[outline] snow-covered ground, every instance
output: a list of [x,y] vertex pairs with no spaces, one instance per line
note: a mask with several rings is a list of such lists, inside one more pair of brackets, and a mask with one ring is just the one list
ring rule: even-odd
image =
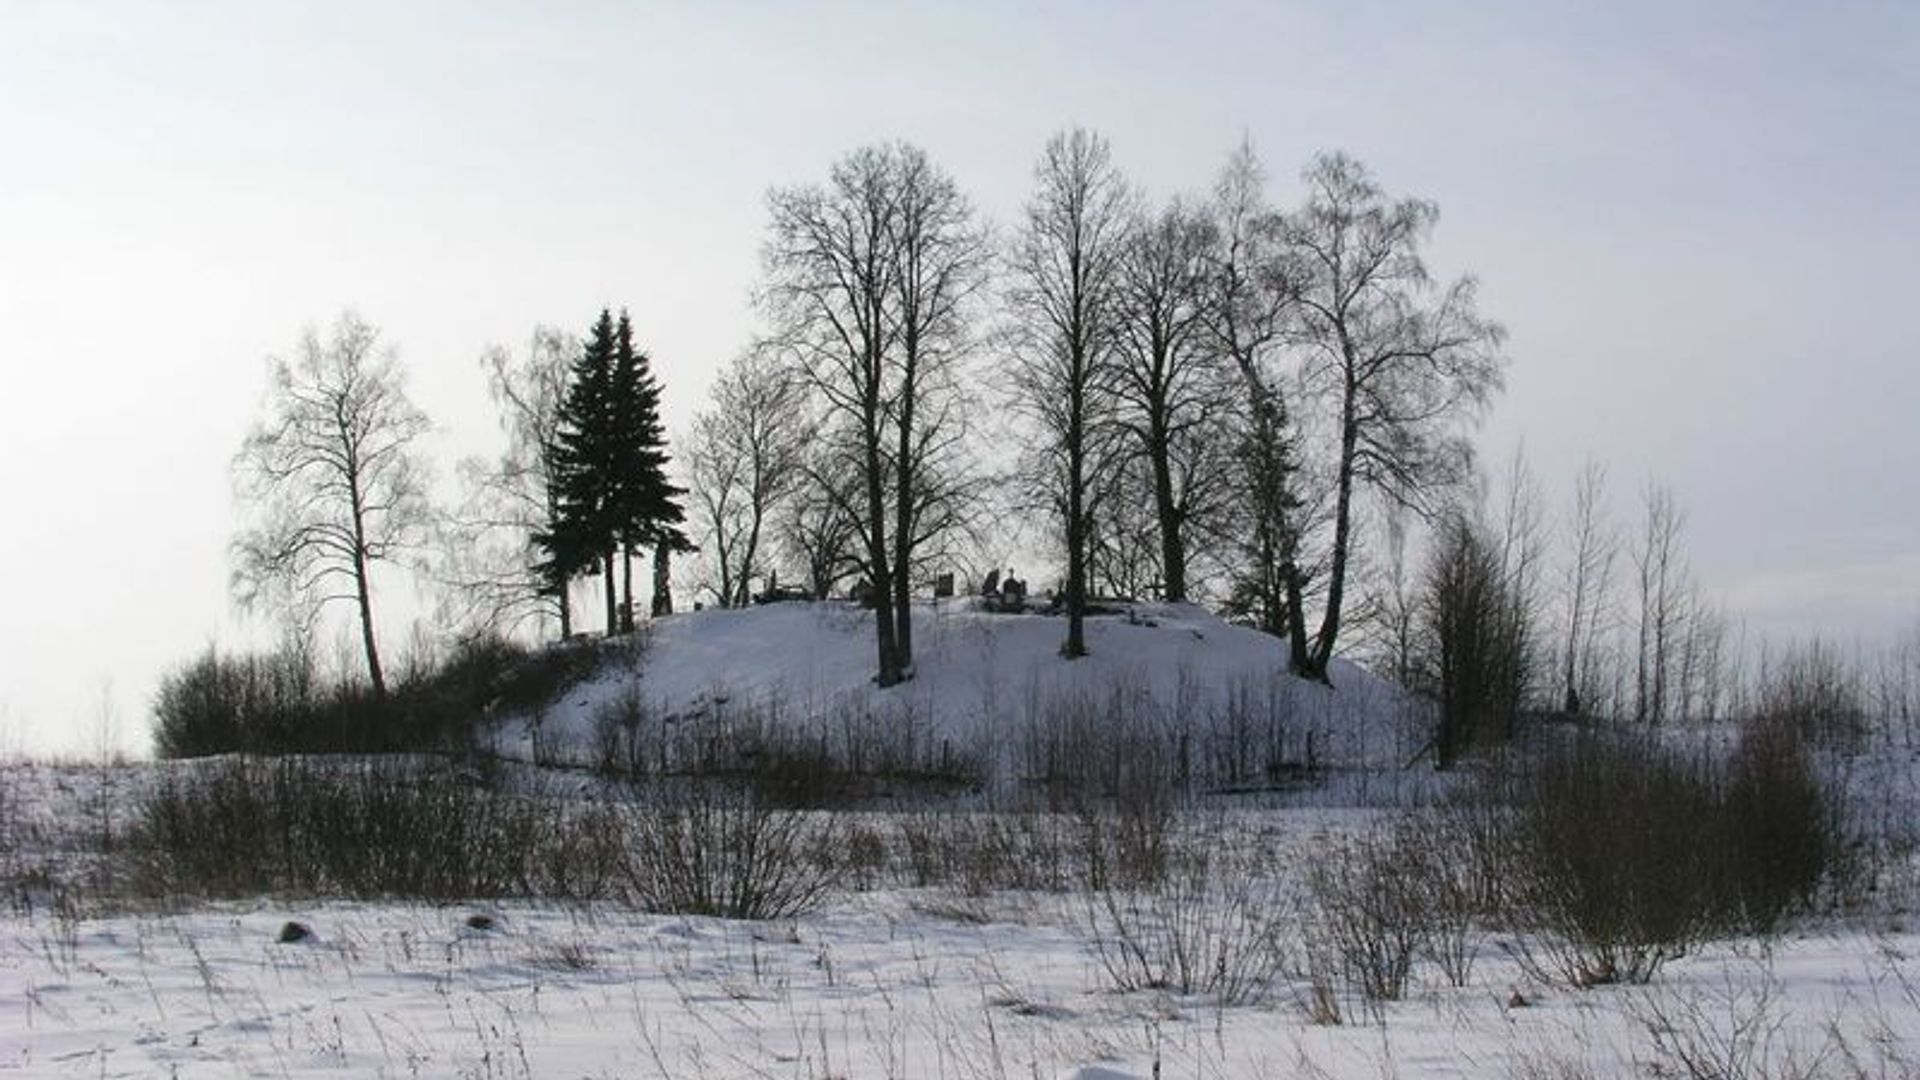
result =
[[[1089,622],[1090,658],[1059,659],[1060,619],[984,613],[964,599],[920,611],[916,678],[886,691],[871,684],[871,616],[843,605],[789,604],[661,619],[641,648],[565,694],[538,721],[549,756],[588,760],[601,712],[637,695],[661,724],[691,723],[729,709],[770,708],[803,725],[851,713],[924,725],[935,736],[1007,746],[1054,701],[1082,697],[1204,732],[1258,713],[1315,736],[1330,768],[1310,797],[1259,801],[1223,794],[1179,819],[1176,834],[1237,858],[1250,876],[1213,878],[1206,905],[1252,881],[1258,938],[1276,973],[1241,999],[1120,985],[1110,965],[1118,943],[1101,894],[1083,886],[1059,894],[916,886],[900,870],[838,883],[814,911],[792,920],[745,922],[649,914],[615,906],[522,902],[461,906],[287,899],[163,908],[85,891],[157,776],[203,763],[150,763],[119,767],[0,765],[0,879],[10,883],[0,922],[0,1076],[758,1077],[1139,1080],[1180,1077],[1484,1077],[1553,1080],[1632,1076],[1920,1078],[1920,932],[1907,922],[1917,893],[1908,842],[1870,910],[1822,919],[1775,942],[1719,942],[1668,964],[1650,986],[1579,990],[1535,979],[1497,932],[1476,938],[1476,960],[1465,986],[1449,985],[1437,963],[1418,963],[1405,1000],[1368,1005],[1348,986],[1327,1001],[1299,900],[1306,873],[1397,806],[1431,797],[1431,770],[1402,768],[1423,734],[1400,692],[1351,664],[1336,667],[1333,689],[1286,677],[1277,642],[1189,607],[1146,606]],[[1851,765],[1843,780],[1878,835],[1912,837],[1916,765],[1910,752],[1887,750]],[[495,780],[550,799],[592,793],[596,781],[577,770],[537,769],[529,716],[501,722],[499,743],[527,762]],[[990,806],[857,810],[862,828],[883,833],[925,814],[988,815]],[[1166,908],[1195,934],[1225,925],[1214,908]],[[305,941],[279,941],[289,919],[312,929]]]
[[[1005,897],[956,909],[939,895],[895,891],[851,897],[797,922],[754,924],[559,907],[487,907],[491,929],[469,928],[470,908],[387,905],[255,906],[66,921],[43,913],[0,920],[0,1074],[29,1076],[752,1077],[1100,1078],[1199,1077],[1550,1077],[1678,1075],[1680,1049],[1751,1056],[1750,1076],[1914,1076],[1920,1065],[1920,937],[1908,932],[1811,934],[1772,947],[1722,946],[1674,965],[1651,987],[1578,991],[1537,986],[1491,949],[1462,990],[1423,977],[1406,1000],[1333,1026],[1311,1023],[1304,986],[1283,982],[1257,1004],[1225,1007],[1208,998],[1109,989],[1072,898]],[[276,941],[289,917],[312,927],[314,937],[294,944]],[[1812,1074],[1789,1073],[1789,1062],[1820,1065]]]
[[1191,605],[1134,604],[1120,614],[1091,617],[1085,626],[1089,655],[1073,661],[1059,656],[1065,619],[1041,614],[997,614],[982,610],[975,597],[916,605],[914,676],[891,689],[876,686],[873,614],[849,604],[792,602],[742,609],[683,613],[654,622],[626,656],[565,693],[537,718],[546,754],[535,754],[533,716],[509,716],[497,726],[497,747],[512,758],[581,759],[593,744],[596,721],[624,701],[639,701],[655,719],[668,725],[754,709],[775,710],[792,725],[843,723],[851,715],[898,729],[907,725],[956,746],[1006,751],[1027,724],[1074,700],[1202,735],[1238,724],[1276,722],[1284,726],[1288,753],[1328,763],[1394,763],[1417,751],[1425,736],[1404,693],[1347,661],[1335,661],[1331,687],[1288,676],[1282,642]]
[[[1920,939],[1894,896],[1871,913],[1817,922],[1778,941],[1718,943],[1666,965],[1651,986],[1577,990],[1531,978],[1497,935],[1480,939],[1470,981],[1454,988],[1431,961],[1418,964],[1406,999],[1373,1007],[1342,990],[1340,1024],[1319,1022],[1304,925],[1289,898],[1305,872],[1386,812],[1364,808],[1226,812],[1188,822],[1238,851],[1278,884],[1266,893],[1280,962],[1278,975],[1243,1002],[1153,989],[1119,990],[1101,955],[1115,944],[1093,893],[988,892],[848,882],[810,915],[754,923],[649,914],[613,906],[534,903],[447,905],[266,899],[165,910],[87,901],[62,909],[53,894],[20,889],[0,916],[0,1076],[190,1076],[989,1078],[1472,1077],[1555,1078],[1666,1076],[1906,1078],[1920,1076]],[[31,835],[14,850],[32,857],[76,846],[145,787],[164,765],[110,770],[9,766],[7,788],[36,804],[14,822]],[[1683,1056],[1715,1056],[1734,1071],[1689,1074]],[[288,919],[312,929],[306,941],[278,941]],[[890,815],[862,814],[876,828]]]

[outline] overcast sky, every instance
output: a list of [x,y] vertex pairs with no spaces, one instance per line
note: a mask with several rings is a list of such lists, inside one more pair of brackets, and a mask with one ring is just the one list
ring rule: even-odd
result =
[[1920,620],[1919,348],[1920,4],[875,3],[871,5],[559,3],[9,3],[0,16],[0,748],[83,748],[105,699],[131,745],[143,745],[148,698],[166,664],[247,631],[228,604],[229,461],[262,399],[268,358],[351,305],[399,348],[443,462],[488,446],[496,431],[476,358],[489,343],[519,344],[538,321],[583,329],[602,304],[627,305],[664,381],[671,422],[696,407],[713,371],[747,340],[767,187],[810,180],[859,143],[900,136],[922,144],[998,223],[1015,219],[1044,139],[1070,122],[1100,129],[1126,171],[1155,197],[1204,189],[1244,131],[1270,166],[1277,203],[1296,201],[1298,168],[1316,151],[1343,147],[1369,164],[1387,189],[1440,203],[1433,267],[1483,278],[1483,309],[1511,330],[1509,388],[1484,433],[1489,457],[1520,443],[1557,495],[1589,454],[1608,463],[1623,517],[1649,476],[1670,484],[1688,511],[1693,568],[1736,614],[1769,631],[1880,635]]

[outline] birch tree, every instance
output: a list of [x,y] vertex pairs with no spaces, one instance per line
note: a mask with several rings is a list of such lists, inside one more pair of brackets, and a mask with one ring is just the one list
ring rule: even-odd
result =
[[687,454],[694,519],[701,547],[711,552],[716,580],[709,585],[720,607],[745,606],[752,597],[752,581],[764,563],[776,513],[803,478],[804,454],[814,430],[806,411],[806,388],[792,370],[764,351],[754,350],[743,355],[723,372],[712,388],[710,407],[694,418]]
[[369,681],[376,697],[387,693],[376,636],[372,568],[420,546],[428,537],[431,521],[427,471],[414,443],[431,428],[428,419],[406,396],[403,371],[393,351],[378,348],[378,331],[350,311],[340,316],[326,340],[309,328],[294,360],[273,362],[266,416],[250,431],[234,464],[236,491],[254,519],[234,540],[234,588],[243,606],[267,604],[292,612],[304,604],[352,603],[356,610]]
[[1503,328],[1478,315],[1475,280],[1468,275],[1441,287],[1430,278],[1421,251],[1439,213],[1433,203],[1415,199],[1390,200],[1359,161],[1335,152],[1318,158],[1304,174],[1310,193],[1304,208],[1284,218],[1283,239],[1291,266],[1292,336],[1307,385],[1331,404],[1336,440],[1331,541],[1324,606],[1305,672],[1322,678],[1338,643],[1355,533],[1357,495],[1366,490],[1427,516],[1437,510],[1435,497],[1468,475],[1472,449],[1461,429],[1501,386]]

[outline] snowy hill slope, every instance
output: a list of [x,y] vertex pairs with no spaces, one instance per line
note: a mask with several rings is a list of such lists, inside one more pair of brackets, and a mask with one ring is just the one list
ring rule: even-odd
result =
[[[668,725],[757,710],[777,712],[786,723],[821,726],[857,716],[913,725],[930,737],[968,745],[1002,746],[1048,716],[1077,707],[1105,721],[1143,723],[1204,738],[1266,739],[1270,755],[1381,763],[1403,759],[1422,740],[1404,693],[1353,664],[1336,662],[1332,688],[1288,676],[1282,642],[1191,605],[1137,604],[1124,614],[1088,618],[1088,656],[1071,662],[1058,655],[1066,623],[1056,616],[988,613],[971,597],[917,606],[914,619],[915,677],[885,690],[874,684],[873,614],[844,603],[791,603],[679,614],[654,621],[630,653],[564,694],[538,719],[543,738],[554,746],[589,747],[603,718],[626,703],[640,704],[651,719]],[[530,754],[524,716],[501,730],[503,750]]]

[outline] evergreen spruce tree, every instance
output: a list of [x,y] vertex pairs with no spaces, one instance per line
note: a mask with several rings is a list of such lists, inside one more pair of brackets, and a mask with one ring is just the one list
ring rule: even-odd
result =
[[604,308],[572,370],[560,418],[558,440],[560,514],[554,530],[536,538],[549,558],[555,580],[564,582],[579,574],[599,570],[604,574],[607,634],[615,633],[620,625],[616,609],[614,555],[621,531],[615,427],[617,389],[615,381],[616,332],[611,313]]
[[621,615],[622,628],[631,630],[634,608],[631,563],[635,549],[652,549],[656,563],[654,614],[662,614],[661,583],[668,551],[689,547],[680,529],[685,513],[678,500],[686,490],[669,482],[665,432],[660,416],[660,386],[652,374],[649,356],[634,347],[630,319],[623,310],[615,330],[612,367],[611,456],[614,462],[615,528],[623,556],[624,604]]
[[557,527],[537,538],[548,555],[547,567],[557,589],[579,573],[598,571],[603,577],[608,635],[633,630],[632,558],[636,549],[651,550],[656,560],[655,614],[662,614],[659,581],[667,551],[691,549],[680,529],[685,514],[678,500],[685,490],[668,482],[665,432],[659,414],[660,389],[646,355],[635,348],[630,318],[623,312],[616,321],[604,308],[571,374],[559,426],[559,513]]

